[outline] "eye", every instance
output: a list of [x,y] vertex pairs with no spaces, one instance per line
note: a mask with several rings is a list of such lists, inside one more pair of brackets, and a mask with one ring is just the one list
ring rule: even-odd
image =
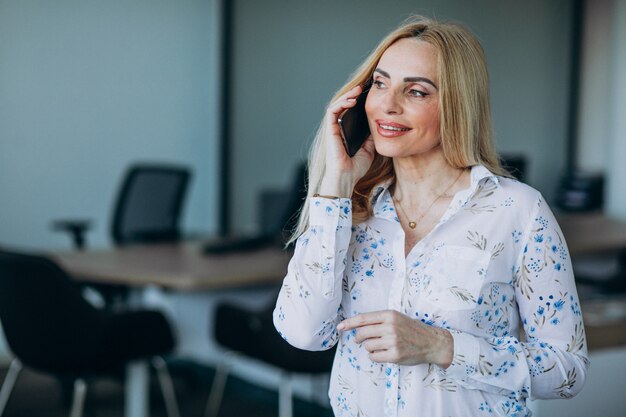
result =
[[381,89],[385,87],[385,84],[380,80],[374,80],[372,83],[373,86],[378,89]]
[[415,88],[411,88],[407,90],[407,94],[412,97],[421,98],[425,97],[429,95],[428,93]]

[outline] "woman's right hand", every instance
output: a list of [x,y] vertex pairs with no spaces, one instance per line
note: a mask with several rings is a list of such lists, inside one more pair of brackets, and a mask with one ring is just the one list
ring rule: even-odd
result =
[[361,93],[363,87],[357,86],[343,95],[336,101],[331,104],[327,109],[324,122],[326,131],[328,135],[326,139],[326,166],[324,176],[321,183],[319,193],[323,195],[327,195],[351,198],[353,189],[358,180],[363,177],[371,165],[375,154],[374,143],[370,135],[356,154],[351,158],[348,154],[343,143],[338,122],[340,115],[347,109],[356,105],[356,99]]

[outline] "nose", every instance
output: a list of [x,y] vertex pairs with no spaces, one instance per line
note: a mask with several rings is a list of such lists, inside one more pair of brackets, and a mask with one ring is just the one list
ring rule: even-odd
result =
[[396,92],[392,91],[387,91],[385,95],[384,93],[381,101],[382,109],[386,114],[402,114],[402,108],[398,98]]

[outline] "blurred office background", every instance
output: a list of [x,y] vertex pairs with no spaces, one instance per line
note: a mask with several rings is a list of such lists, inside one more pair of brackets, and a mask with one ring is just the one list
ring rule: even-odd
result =
[[[528,161],[527,181],[551,199],[565,164],[571,55],[573,0],[509,2],[493,1],[395,1],[383,4],[372,1],[232,1],[230,109],[222,109],[219,94],[222,80],[220,56],[222,0],[140,1],[0,0],[0,238],[0,242],[43,248],[68,246],[67,236],[50,231],[50,220],[69,216],[95,218],[96,227],[90,238],[95,246],[108,246],[108,223],[113,196],[124,168],[134,160],[158,160],[188,163],[196,173],[185,215],[185,228],[212,233],[219,229],[221,111],[230,112],[230,230],[249,231],[258,227],[256,212],[259,189],[287,186],[295,164],[305,156],[328,99],[384,35],[412,12],[465,22],[483,41],[491,73],[492,103],[498,150],[507,153],[524,154]],[[619,70],[626,58],[618,40],[624,25],[623,0],[587,1],[583,39],[579,153],[581,168],[605,171],[609,180],[608,211],[626,219],[626,204],[614,181],[621,177],[619,158],[624,154],[623,119],[624,77]]]
[[[479,36],[486,51],[491,77],[493,114],[498,151],[527,158],[527,181],[552,201],[566,162],[573,43],[578,39],[571,20],[577,0],[480,1],[448,0],[347,1],[271,0],[0,0],[0,245],[48,250],[70,248],[67,236],[50,230],[51,220],[77,216],[96,220],[90,239],[92,247],[107,247],[111,205],[123,171],[131,162],[145,160],[188,164],[195,172],[184,220],[184,229],[211,235],[224,230],[242,233],[258,230],[258,196],[262,189],[287,187],[298,162],[304,159],[328,100],[381,38],[412,12],[463,22]],[[576,118],[578,168],[606,175],[606,213],[626,221],[626,193],[622,191],[626,167],[626,73],[621,69],[626,67],[626,0],[584,0],[582,24],[580,102]],[[230,73],[223,72],[224,10],[231,19],[227,36]],[[225,108],[219,93],[227,88],[229,108]],[[228,147],[229,161],[222,160],[224,145]],[[224,129],[229,132],[227,144],[223,142]]]

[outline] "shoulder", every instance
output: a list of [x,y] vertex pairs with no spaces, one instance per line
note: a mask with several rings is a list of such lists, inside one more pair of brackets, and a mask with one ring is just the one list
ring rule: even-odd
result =
[[504,217],[523,224],[528,224],[533,222],[541,212],[550,211],[541,192],[526,184],[510,178],[497,176],[497,185],[494,189],[494,198],[495,212]]
[[477,187],[477,194],[481,197],[490,197],[494,203],[496,202],[509,201],[502,206],[513,206],[518,207],[522,206],[533,205],[542,198],[540,192],[532,187],[515,179],[499,175],[492,172],[485,166],[480,164],[472,166],[470,176],[471,188]]
[[505,177],[497,176],[498,184],[499,185],[498,190],[503,195],[514,199],[521,205],[525,205],[529,204],[535,206],[541,201],[543,201],[543,196],[538,190],[526,184],[514,179]]

